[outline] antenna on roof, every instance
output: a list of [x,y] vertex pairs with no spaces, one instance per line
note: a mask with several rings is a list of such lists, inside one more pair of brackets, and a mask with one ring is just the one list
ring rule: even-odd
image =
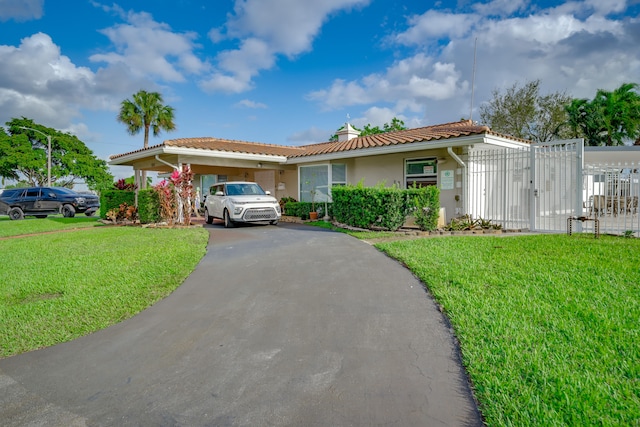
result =
[[470,120],[473,124],[472,114],[473,116],[473,111],[475,82],[476,62],[477,37],[475,38],[474,47],[474,57],[473,61],[472,78],[471,98],[470,113]]

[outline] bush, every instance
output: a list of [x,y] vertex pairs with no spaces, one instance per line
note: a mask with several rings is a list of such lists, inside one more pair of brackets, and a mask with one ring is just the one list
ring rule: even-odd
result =
[[112,210],[119,210],[120,206],[124,204],[131,206],[135,205],[135,193],[131,191],[115,190],[103,190],[100,195],[100,202],[101,206],[100,211],[100,215],[102,219],[107,219],[107,213]]
[[144,224],[160,222],[161,218],[160,211],[160,204],[157,192],[152,189],[147,189],[143,190],[140,190],[138,194],[138,215],[140,222]]
[[332,187],[332,194],[334,206],[333,210],[335,219],[342,223],[361,228],[372,228],[377,227],[394,231],[398,229],[405,221],[407,210],[406,196],[403,191],[395,187],[386,188],[381,186],[373,187],[365,187],[360,184],[355,186]]
[[439,212],[439,189],[434,186],[404,190],[394,187],[385,187],[381,185],[374,187],[364,187],[361,183],[356,186],[332,187],[333,207],[333,213],[336,220],[347,225],[362,228],[379,228],[394,231],[401,227],[404,223],[408,214],[413,213],[416,217],[416,222],[422,230],[432,230],[436,228]]
[[[312,203],[308,202],[295,202],[288,201],[284,206],[285,215],[299,217],[303,219],[309,218],[309,214],[312,210]],[[324,211],[325,203],[315,203],[316,207],[319,217],[323,217],[325,215]],[[329,216],[332,216],[332,203],[327,203],[328,210],[329,212]]]
[[439,190],[435,185],[421,188],[413,188],[406,190],[408,204],[409,210],[413,212],[416,224],[420,227],[421,230],[428,231],[435,230],[437,226],[440,208],[439,197]]

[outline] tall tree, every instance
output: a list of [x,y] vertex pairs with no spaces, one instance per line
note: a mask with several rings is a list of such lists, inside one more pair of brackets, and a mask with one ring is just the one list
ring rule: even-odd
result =
[[[174,109],[169,106],[163,105],[163,98],[160,93],[141,90],[132,96],[132,100],[127,99],[122,101],[120,110],[117,120],[127,126],[127,130],[130,135],[134,135],[144,129],[144,148],[148,148],[149,133],[151,129],[154,136],[158,136],[161,131],[171,131],[175,130],[174,116]],[[146,188],[146,171],[142,172],[142,188]]]
[[575,99],[567,106],[568,120],[573,136],[586,138],[588,145],[596,146],[605,145],[609,146],[624,145],[627,141],[631,142],[640,138],[640,95],[637,91],[639,87],[636,83],[625,83],[613,91],[598,90],[593,100],[581,99]]
[[[0,132],[0,176],[23,181],[31,186],[47,185],[47,145],[46,135],[51,136],[51,173],[52,183],[58,186],[63,186],[71,188],[80,181],[84,181],[90,189],[97,190],[111,185],[113,177],[109,172],[106,162],[96,157],[90,149],[80,140],[76,136],[64,133],[35,123],[31,119],[23,118],[19,119],[15,118],[6,123],[8,130],[8,134],[3,128]],[[43,133],[35,132],[29,129],[34,129]]]
[[557,92],[544,95],[540,95],[540,80],[526,82],[521,88],[516,82],[503,93],[495,89],[492,93],[492,100],[480,106],[480,117],[482,122],[490,127],[493,131],[536,142],[545,142],[555,139],[560,139],[568,137],[569,131],[567,124],[567,113],[564,107],[571,102],[571,98],[563,92]]

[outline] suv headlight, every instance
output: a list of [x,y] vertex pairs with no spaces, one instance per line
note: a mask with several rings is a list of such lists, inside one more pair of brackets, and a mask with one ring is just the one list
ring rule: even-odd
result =
[[85,204],[86,200],[85,198],[81,197],[76,197],[75,200],[78,204]]

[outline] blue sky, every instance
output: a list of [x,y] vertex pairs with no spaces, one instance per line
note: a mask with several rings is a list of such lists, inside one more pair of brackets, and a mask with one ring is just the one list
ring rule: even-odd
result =
[[[175,108],[177,130],[150,140],[151,146],[172,138],[209,136],[266,143],[296,145],[325,141],[349,117],[354,126],[381,125],[399,116],[409,128],[454,121],[470,117],[474,46],[477,41],[473,120],[479,119],[478,107],[491,98],[491,91],[540,78],[542,93],[562,90],[575,97],[592,98],[598,88],[611,90],[625,82],[640,82],[640,0],[591,0],[574,2],[510,0],[477,1],[381,0],[140,0],[133,2],[106,2],[90,0],[0,0],[0,124],[22,115],[41,124],[77,135],[99,158],[142,148],[143,134],[130,136],[116,118],[120,103],[141,89],[163,93],[165,103]],[[130,168],[112,168],[117,177],[131,176]]]

